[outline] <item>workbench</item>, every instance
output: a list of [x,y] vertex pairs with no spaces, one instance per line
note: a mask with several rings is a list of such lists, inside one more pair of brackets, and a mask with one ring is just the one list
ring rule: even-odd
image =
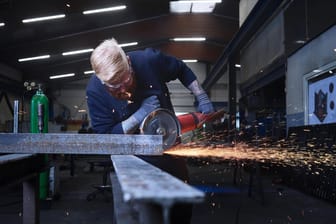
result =
[[[122,210],[124,213],[124,218],[135,212],[134,207],[139,217],[133,223],[144,223],[148,224],[155,223],[159,223],[170,224],[169,216],[171,207],[177,203],[197,203],[202,202],[205,196],[203,192],[195,189],[167,173],[145,162],[134,155],[162,155],[164,151],[162,145],[162,136],[158,135],[129,135],[95,134],[42,134],[24,133],[14,134],[0,133],[0,153],[16,153],[2,156],[0,167],[0,184],[6,184],[8,179],[15,182],[23,182],[24,190],[24,205],[23,216],[24,224],[30,224],[39,223],[38,184],[38,173],[44,169],[40,154],[88,154],[111,155],[112,160],[115,172],[111,175],[111,179],[115,201],[115,217],[118,224],[123,223],[132,224],[131,220],[125,221],[122,216],[119,208],[128,208]],[[161,212],[157,212],[153,207],[154,204],[161,208]]]

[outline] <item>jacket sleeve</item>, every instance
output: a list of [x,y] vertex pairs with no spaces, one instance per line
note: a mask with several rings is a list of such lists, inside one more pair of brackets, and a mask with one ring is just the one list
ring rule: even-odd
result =
[[197,78],[196,76],[188,66],[181,60],[177,59],[177,58],[172,56],[166,55],[157,50],[154,50],[154,51],[156,55],[155,60],[157,60],[160,72],[164,80],[162,81],[168,82],[177,79],[179,79],[184,86],[187,87]]
[[89,88],[86,92],[87,99],[87,103],[89,110],[90,117],[91,123],[92,128],[95,133],[106,134],[124,134],[121,124],[118,113],[113,110],[106,101],[106,97],[99,92]]

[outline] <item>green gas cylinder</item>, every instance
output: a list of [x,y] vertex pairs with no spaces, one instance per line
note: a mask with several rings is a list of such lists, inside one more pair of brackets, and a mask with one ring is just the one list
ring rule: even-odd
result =
[[[30,127],[31,133],[47,133],[48,131],[49,109],[48,103],[48,99],[41,89],[41,85],[38,85],[38,88],[35,95],[32,97],[31,104]],[[48,188],[49,178],[49,173],[50,172],[47,171],[40,173],[39,179],[40,181],[40,191],[39,198],[44,201],[47,197],[48,193],[49,186]],[[44,160],[46,164],[48,163],[48,159],[47,155],[44,155]]]
[[48,131],[49,109],[48,103],[48,99],[44,93],[43,92],[40,85],[39,85],[35,95],[32,97],[31,104],[31,133],[47,133]]

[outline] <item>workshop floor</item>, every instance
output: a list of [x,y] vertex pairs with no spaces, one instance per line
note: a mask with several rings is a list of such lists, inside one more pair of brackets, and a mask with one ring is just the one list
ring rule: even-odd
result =
[[[235,185],[233,181],[234,165],[227,162],[215,163],[189,160],[191,184],[208,193],[205,202],[193,206],[192,224],[256,224],[271,223],[282,224],[286,223],[305,224],[324,224],[335,223],[336,217],[336,205],[323,201],[282,185],[275,175],[262,173],[261,178],[264,196],[264,204],[260,193],[256,178],[253,185],[252,198],[247,195],[249,175],[244,168],[237,176]],[[83,224],[92,223],[99,224],[112,223],[113,212],[112,207],[112,202],[109,198],[109,193],[106,197],[99,194],[93,201],[87,201],[87,195],[93,191],[92,185],[102,182],[102,169],[97,168],[90,172],[88,163],[81,159],[77,159],[75,173],[71,177],[69,169],[61,169],[59,182],[60,199],[51,201],[49,208],[42,208],[40,214],[40,224],[65,224],[69,223]],[[22,223],[21,193],[20,186],[0,190],[0,223],[9,224]],[[69,161],[60,161],[60,166],[68,165]]]

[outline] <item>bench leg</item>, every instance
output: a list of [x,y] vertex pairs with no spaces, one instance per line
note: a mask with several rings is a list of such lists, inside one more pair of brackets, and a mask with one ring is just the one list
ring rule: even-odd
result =
[[39,179],[37,174],[36,173],[33,177],[23,182],[23,224],[39,224],[40,220],[39,213],[39,201],[38,197],[39,187]]

